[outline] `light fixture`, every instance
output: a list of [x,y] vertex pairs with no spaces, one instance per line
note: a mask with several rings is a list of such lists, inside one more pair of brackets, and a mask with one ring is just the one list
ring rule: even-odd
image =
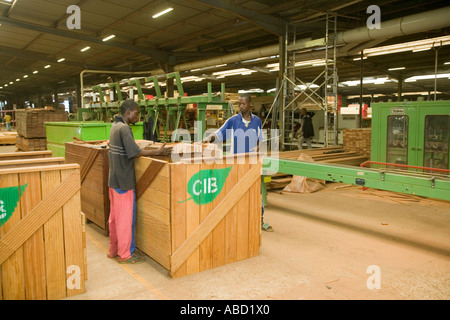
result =
[[10,83],[9,81],[9,84],[13,84],[12,80]]
[[58,63],[61,62],[65,61],[65,58],[59,58],[61,59],[57,60]]
[[28,78],[28,75],[24,75],[23,78]]
[[449,62],[445,62],[444,65],[450,65],[450,60]]
[[18,82],[21,80],[18,78],[15,80]]
[[46,68],[46,69],[51,67],[51,65],[47,65],[43,67]]
[[393,68],[389,68],[388,70],[390,71],[399,70],[403,70],[406,68],[404,67],[397,67]]
[[157,18],[173,10],[173,8],[168,8],[152,16],[152,18]]
[[33,74],[37,74],[38,73],[37,69],[36,71],[33,71]]
[[102,41],[106,42],[106,41],[110,40],[116,36],[113,34],[111,35],[110,35],[104,38]]
[[80,50],[82,51],[80,52],[84,52],[90,49],[90,47],[88,46],[86,47]]

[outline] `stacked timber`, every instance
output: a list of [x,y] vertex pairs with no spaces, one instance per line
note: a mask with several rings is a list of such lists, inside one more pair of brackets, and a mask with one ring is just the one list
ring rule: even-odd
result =
[[370,158],[371,146],[371,128],[356,128],[354,129],[343,129],[343,146],[348,149],[362,154],[368,158]]
[[[56,300],[84,293],[87,273],[86,247],[84,225],[84,216],[80,209],[80,171],[78,165],[52,164],[42,165],[42,159],[51,163],[51,158],[28,159],[0,161],[0,188],[0,268],[1,272],[0,283],[0,300]],[[10,167],[10,161],[17,161],[20,166]],[[60,158],[55,163],[60,162]]]
[[[350,150],[341,146],[336,146],[334,147],[330,147],[307,149],[279,152],[278,157],[281,159],[288,159],[297,160],[301,154],[305,154],[311,157],[315,161],[317,162],[358,166],[369,159],[369,157],[360,152]],[[271,176],[271,181],[267,185],[267,190],[274,189],[283,188],[289,184],[292,179],[292,175],[280,173],[278,173]]]
[[67,112],[44,109],[31,109],[16,110],[16,127],[18,135],[16,141],[16,146],[19,150],[26,151],[34,151],[45,150],[47,149],[46,138],[46,131],[44,123],[47,122],[55,122],[68,121],[68,116]]

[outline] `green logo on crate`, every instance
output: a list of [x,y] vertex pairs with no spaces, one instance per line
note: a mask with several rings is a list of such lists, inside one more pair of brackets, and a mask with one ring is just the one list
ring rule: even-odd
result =
[[225,183],[230,171],[232,167],[221,169],[213,169],[201,170],[192,176],[189,181],[187,187],[187,192],[192,196],[184,201],[179,201],[179,203],[182,203],[192,199],[196,204],[201,205],[207,204],[213,201],[220,193]]
[[0,188],[0,227],[8,221],[15,209],[20,198],[24,192],[28,184],[26,184],[19,187],[17,186],[12,187]]

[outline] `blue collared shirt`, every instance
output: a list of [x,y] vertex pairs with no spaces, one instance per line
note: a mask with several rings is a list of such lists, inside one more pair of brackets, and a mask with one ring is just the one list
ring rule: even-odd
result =
[[233,142],[233,149],[235,154],[240,153],[256,152],[257,150],[258,142],[262,140],[262,124],[260,118],[250,113],[251,119],[247,126],[243,121],[242,114],[238,113],[227,120],[215,133],[220,142],[228,140],[234,137]]

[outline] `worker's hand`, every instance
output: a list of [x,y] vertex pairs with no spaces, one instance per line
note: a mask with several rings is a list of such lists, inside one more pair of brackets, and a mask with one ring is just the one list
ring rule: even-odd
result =
[[166,156],[170,155],[172,151],[172,147],[169,147],[165,148],[165,144],[167,143],[165,143],[158,149],[157,150],[157,155]]

